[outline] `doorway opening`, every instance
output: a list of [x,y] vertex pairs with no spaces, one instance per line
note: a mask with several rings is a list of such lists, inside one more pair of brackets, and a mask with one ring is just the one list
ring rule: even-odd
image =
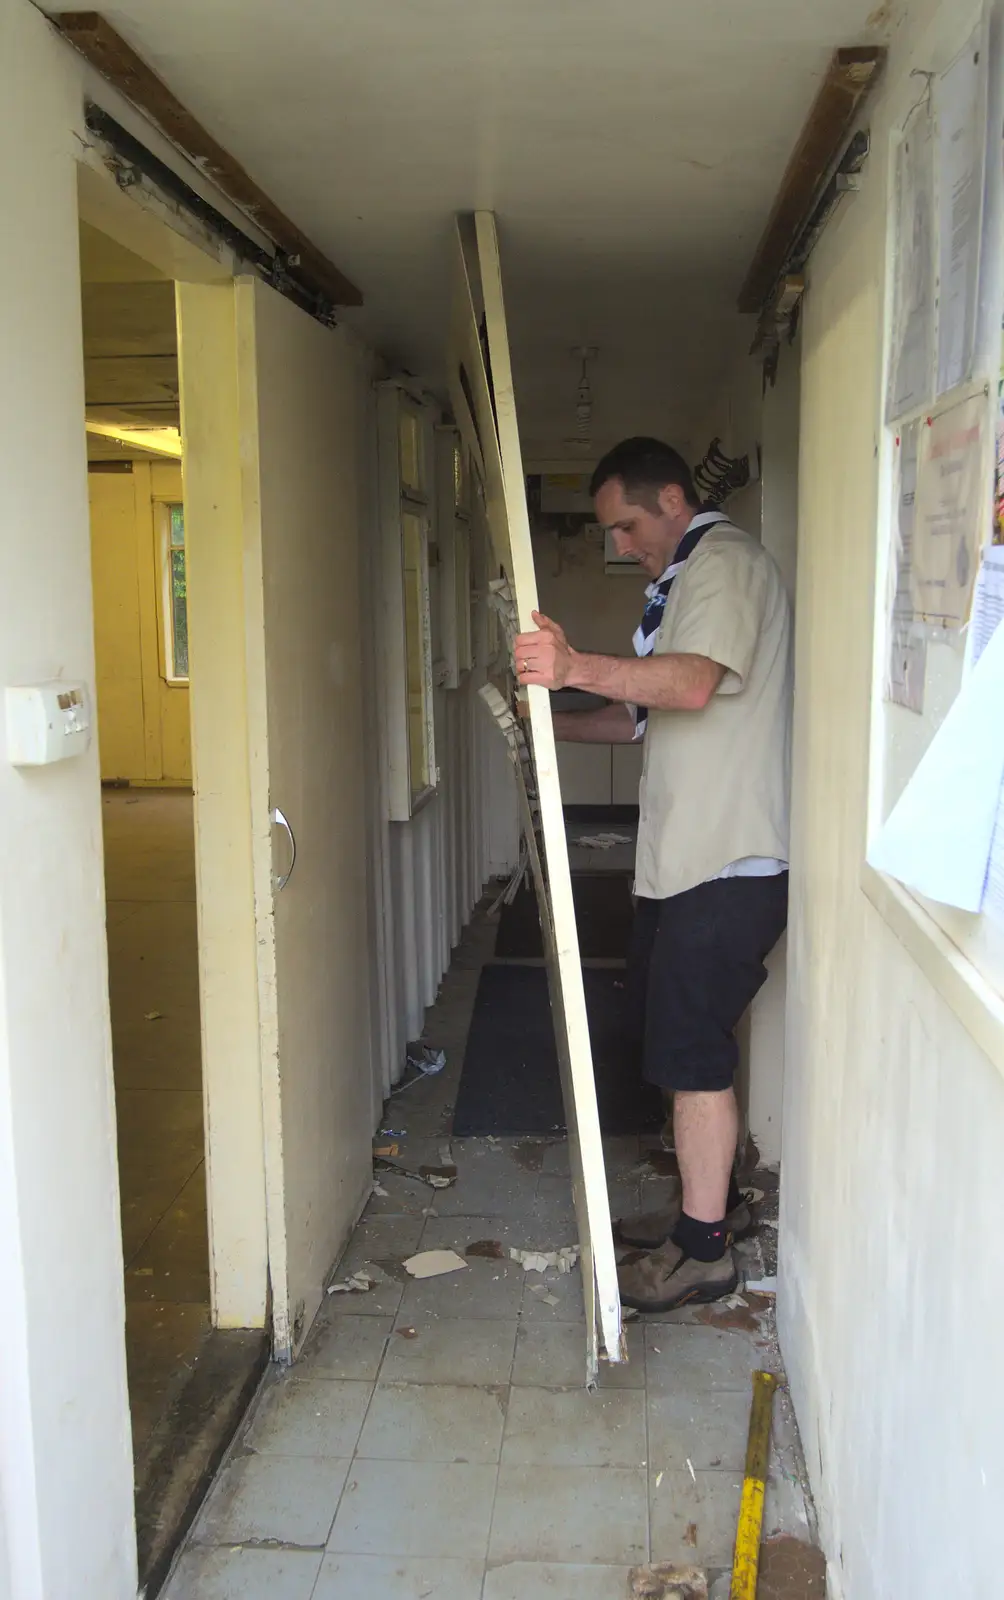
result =
[[137,1535],[141,1582],[153,1593],[253,1390],[266,1355],[265,1332],[219,1331],[211,1280],[191,721],[188,580],[175,280],[82,217],[80,243],[97,710],[102,795],[109,977],[124,1274],[126,1355],[135,1473]]

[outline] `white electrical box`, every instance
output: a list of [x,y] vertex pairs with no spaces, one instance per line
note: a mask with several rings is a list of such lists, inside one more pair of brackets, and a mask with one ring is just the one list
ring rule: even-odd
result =
[[10,687],[5,690],[7,759],[13,766],[41,766],[76,756],[87,750],[90,740],[90,715],[86,686],[79,683],[54,682],[41,685]]

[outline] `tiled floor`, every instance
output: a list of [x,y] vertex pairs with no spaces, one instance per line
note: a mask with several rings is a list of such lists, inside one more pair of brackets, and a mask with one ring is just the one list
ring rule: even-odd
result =
[[[467,1249],[483,1241],[550,1249],[575,1239],[565,1141],[449,1140],[449,1120],[478,973],[491,952],[494,930],[482,913],[467,934],[428,1022],[426,1038],[447,1049],[447,1071],[405,1089],[390,1101],[383,1124],[407,1163],[456,1161],[459,1180],[444,1191],[381,1170],[378,1187],[334,1279],[368,1263],[382,1269],[370,1292],[329,1295],[296,1368],[271,1373],[202,1513],[166,1592],[170,1600],[549,1600],[622,1600],[632,1566],[651,1561],[699,1562],[726,1591],[745,1450],[752,1370],[779,1367],[768,1296],[628,1325],[629,1364],[603,1368],[597,1393],[584,1390],[584,1311],[578,1274],[528,1273],[509,1259],[470,1255],[462,1272],[423,1281],[411,1280],[400,1263],[418,1247]],[[783,1390],[777,1397],[764,1536],[787,1535],[810,1560],[810,1513],[802,1488],[796,1427]],[[645,1140],[606,1141],[613,1209],[657,1205],[668,1188],[663,1151],[651,1158]],[[759,1277],[773,1254],[773,1232],[745,1246],[750,1276]],[[776,1178],[765,1174],[763,1215],[776,1215]],[[762,1589],[764,1600],[802,1600],[808,1589]]]
[[127,1311],[127,1353],[135,1454],[139,1468],[173,1394],[187,1375],[210,1324],[192,796],[181,790],[110,790],[103,793],[109,967]]

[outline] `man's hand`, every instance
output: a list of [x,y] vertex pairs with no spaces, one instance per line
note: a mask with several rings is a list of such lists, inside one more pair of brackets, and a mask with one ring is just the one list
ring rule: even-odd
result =
[[515,668],[519,683],[525,685],[539,685],[552,690],[562,688],[568,681],[576,653],[569,645],[563,630],[557,623],[536,611],[531,613],[539,631],[520,634],[516,639],[514,649]]

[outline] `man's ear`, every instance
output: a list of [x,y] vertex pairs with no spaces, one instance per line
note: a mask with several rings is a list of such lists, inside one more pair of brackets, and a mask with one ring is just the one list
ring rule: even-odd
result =
[[664,486],[659,492],[659,504],[663,513],[675,519],[681,515],[685,508],[686,502],[682,488],[674,483]]

